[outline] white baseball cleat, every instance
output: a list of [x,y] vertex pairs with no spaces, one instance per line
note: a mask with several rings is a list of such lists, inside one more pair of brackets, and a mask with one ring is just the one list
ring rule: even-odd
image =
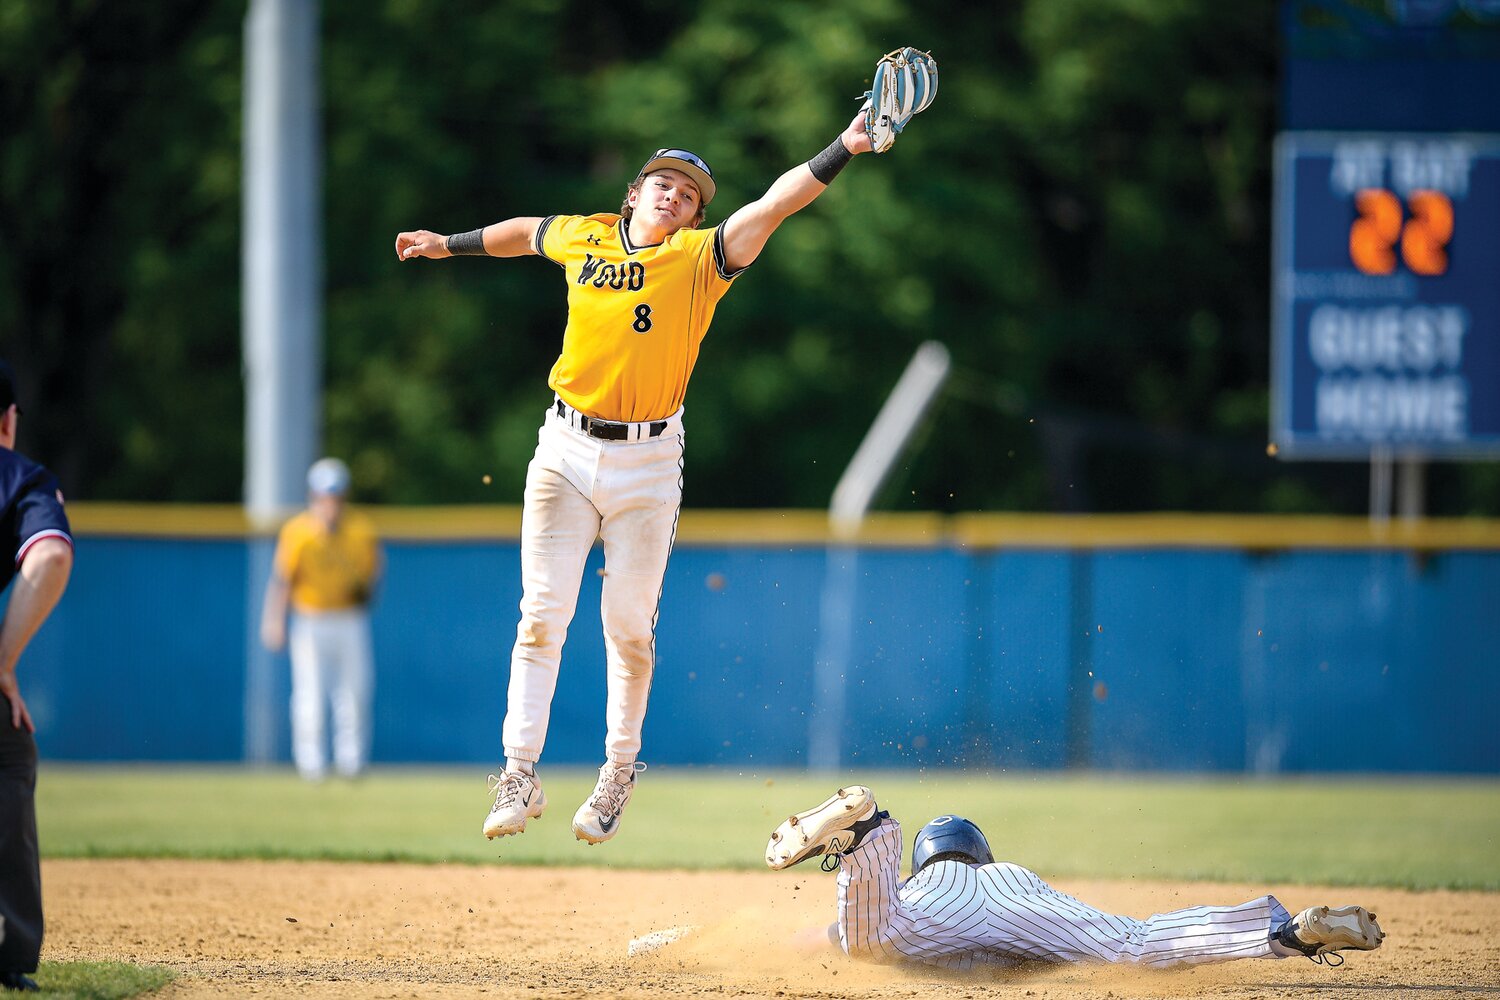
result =
[[496,799],[483,825],[484,836],[489,839],[524,832],[528,819],[539,818],[547,803],[545,795],[537,778],[528,772],[507,770],[501,776],[489,775],[490,791]]
[[1376,920],[1376,915],[1361,907],[1352,905],[1336,908],[1321,906],[1311,907],[1300,912],[1279,930],[1277,938],[1281,943],[1317,961],[1326,961],[1325,956],[1338,958],[1338,962],[1328,961],[1333,965],[1342,964],[1342,956],[1330,956],[1330,953],[1346,950],[1374,950],[1380,946],[1385,936]]
[[[831,797],[813,809],[791,816],[773,832],[766,848],[765,861],[772,870],[780,870],[820,855],[840,855],[854,848],[868,830],[878,823],[876,805],[872,791],[866,786],[855,785],[841,788]],[[866,829],[856,829],[861,824]]]
[[598,844],[613,838],[618,831],[621,816],[634,790],[636,774],[647,769],[647,765],[639,761],[625,764],[607,762],[601,767],[594,791],[576,813],[572,824],[576,838],[591,844]]

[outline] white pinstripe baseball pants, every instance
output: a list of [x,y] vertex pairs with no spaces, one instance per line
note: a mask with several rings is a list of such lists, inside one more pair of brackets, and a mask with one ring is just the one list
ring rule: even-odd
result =
[[1279,956],[1270,945],[1270,933],[1290,916],[1274,897],[1264,896],[1236,906],[1198,906],[1155,915],[1145,920],[1105,913],[1049,886],[1033,872],[1009,862],[975,866],[953,861],[935,862],[903,885],[899,883],[902,841],[899,823],[888,818],[854,851],[842,859],[838,881],[840,945],[850,956],[880,960],[908,959],[953,968],[1022,961],[1126,963],[1157,967]]
[[596,538],[602,540],[605,558],[601,608],[607,658],[606,759],[616,763],[632,763],[638,755],[655,661],[655,630],[663,580],[675,534],[682,493],[683,428],[680,409],[658,436],[636,441],[603,441],[579,431],[553,408],[539,431],[537,450],[528,468],[522,523],[521,554],[523,592],[517,636],[512,655],[503,741],[506,756],[537,762],[543,751],[565,638],[576,608],[584,565]]

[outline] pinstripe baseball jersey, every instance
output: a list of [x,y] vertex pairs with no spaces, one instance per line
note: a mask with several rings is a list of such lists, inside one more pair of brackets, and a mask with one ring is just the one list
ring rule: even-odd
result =
[[563,267],[568,285],[568,320],[559,357],[549,376],[549,385],[569,406],[586,415],[612,421],[637,422],[664,419],[682,407],[688,383],[717,304],[736,276],[725,265],[721,226],[704,230],[680,229],[658,245],[636,246],[629,240],[628,223],[616,214],[588,216],[548,216],[538,226],[535,251]]
[[1126,963],[1160,967],[1283,955],[1270,944],[1270,933],[1290,916],[1273,896],[1263,896],[1236,906],[1198,906],[1155,915],[1143,920],[1106,913],[1052,888],[1036,874],[1016,864],[998,863],[976,866],[952,860],[934,862],[903,884],[899,881],[902,841],[899,823],[888,818],[852,852],[842,858],[838,881],[840,946],[851,956],[886,961],[904,959],[964,970],[976,964],[1010,964],[1025,961]]

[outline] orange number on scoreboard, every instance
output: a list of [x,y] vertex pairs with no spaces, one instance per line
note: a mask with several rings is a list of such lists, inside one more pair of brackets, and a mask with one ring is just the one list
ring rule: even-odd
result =
[[1349,250],[1352,261],[1359,270],[1367,274],[1388,274],[1394,271],[1396,262],[1394,247],[1401,235],[1402,225],[1402,207],[1395,195],[1385,189],[1363,189],[1355,194],[1355,206],[1359,216],[1352,224],[1349,235]]
[[1402,258],[1411,271],[1420,275],[1434,276],[1446,273],[1448,261],[1446,248],[1453,235],[1454,217],[1452,203],[1447,196],[1437,191],[1419,190],[1411,193],[1408,202],[1412,217],[1405,225],[1402,235]]
[[1360,271],[1367,274],[1391,274],[1396,266],[1396,247],[1399,242],[1401,259],[1413,273],[1426,276],[1443,275],[1448,267],[1447,247],[1453,236],[1454,214],[1451,200],[1443,193],[1430,190],[1412,191],[1407,202],[1411,216],[1403,225],[1403,208],[1399,199],[1390,191],[1383,189],[1362,189],[1355,196],[1356,218],[1350,228],[1349,249],[1351,260]]

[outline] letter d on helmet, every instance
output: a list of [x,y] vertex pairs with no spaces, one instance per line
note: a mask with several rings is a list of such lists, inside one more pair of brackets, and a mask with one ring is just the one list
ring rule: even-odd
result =
[[919,831],[914,842],[912,858],[912,871],[913,877],[928,865],[940,860],[955,859],[987,864],[994,861],[990,846],[980,829],[971,821],[955,815],[943,815],[932,820]]

